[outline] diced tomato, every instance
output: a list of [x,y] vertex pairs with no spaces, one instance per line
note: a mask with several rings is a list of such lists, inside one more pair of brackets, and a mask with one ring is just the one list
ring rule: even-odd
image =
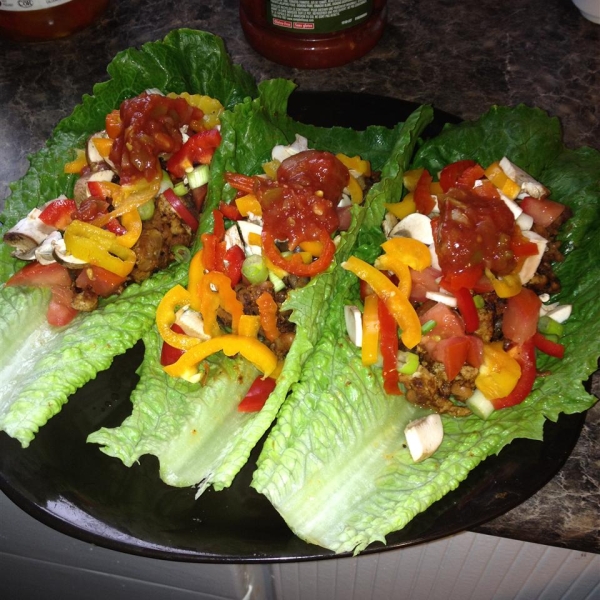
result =
[[423,170],[414,192],[414,199],[417,212],[425,215],[429,215],[435,207],[435,201],[430,190],[432,181],[432,177],[427,170]]
[[204,204],[206,197],[208,189],[208,183],[203,185],[192,189],[192,196],[196,210],[199,214],[200,213]]
[[66,325],[72,321],[79,312],[71,306],[73,295],[73,290],[69,287],[55,286],[51,288],[52,296],[47,311],[47,320],[49,324],[57,327],[61,327]]
[[463,323],[457,313],[443,303],[437,303],[419,317],[421,324],[431,321],[435,321],[436,325],[427,335],[429,337],[448,338],[458,336],[464,336],[465,332]]
[[62,286],[68,288],[71,284],[71,279],[68,270],[63,266],[57,263],[52,263],[48,265],[42,265],[36,261],[33,261],[14,274],[6,283],[7,286],[18,286],[47,287]]
[[426,301],[426,292],[438,292],[440,288],[439,284],[437,280],[441,275],[442,272],[432,267],[428,267],[422,271],[417,271],[413,269],[410,269],[410,273],[412,282],[410,298],[411,301],[423,302]]
[[515,224],[515,230],[510,241],[510,246],[511,250],[517,258],[523,258],[529,256],[534,256],[538,254],[538,245],[524,236],[519,227]]
[[234,203],[228,204],[221,202],[219,206],[219,210],[227,219],[236,221],[242,219],[242,216],[237,207]]
[[485,180],[478,186],[472,188],[472,192],[478,197],[489,201],[496,200],[500,200],[499,192],[492,182]]
[[541,199],[530,197],[526,197],[521,201],[520,206],[524,212],[533,218],[534,223],[543,227],[547,227],[562,214],[565,209],[565,205],[548,199]]
[[122,130],[122,123],[120,115],[120,111],[117,109],[107,114],[105,121],[105,126],[108,136],[112,139],[117,138],[120,134]]
[[76,280],[76,286],[83,290],[89,290],[101,297],[109,297],[126,281],[126,277],[122,277],[111,272],[99,266],[90,266],[81,270]]
[[475,161],[471,160],[460,160],[445,166],[440,173],[440,184],[444,192],[448,192],[449,189],[456,186],[457,181],[460,175],[468,168],[476,165]]
[[564,357],[565,348],[563,344],[553,341],[547,338],[539,332],[536,332],[533,337],[534,344],[536,348],[540,351],[550,356],[561,359]]
[[466,362],[470,365],[476,368],[479,368],[483,362],[483,354],[484,344],[483,340],[479,337],[474,335],[467,336],[469,343],[469,349],[467,355]]
[[[161,351],[160,364],[163,366],[168,366],[175,363],[184,353],[184,350],[178,349],[163,341]],[[178,325],[174,323],[171,327],[172,330],[177,333],[183,334],[184,330]]]
[[443,274],[440,284],[443,288],[453,293],[460,288],[473,289],[479,284],[484,276],[484,266],[479,264],[464,268],[460,271],[454,272],[450,271]]
[[264,379],[260,376],[255,379],[243,400],[240,403],[237,408],[239,412],[255,412],[261,410],[266,402],[269,396],[276,386],[276,380],[272,378],[268,377]]
[[479,164],[475,164],[468,167],[459,175],[456,183],[457,187],[465,188],[471,190],[474,186],[476,181],[482,178],[485,174],[484,170]]
[[72,214],[77,208],[75,201],[67,198],[57,198],[49,203],[42,211],[39,216],[40,220],[47,225],[52,226],[60,230],[64,230],[68,226],[72,219]]
[[496,409],[500,409],[505,408],[519,404],[528,396],[532,389],[537,375],[536,366],[535,347],[532,337],[521,345],[513,348],[508,352],[517,360],[521,368],[521,376],[512,392],[506,397],[490,400]]
[[166,165],[167,171],[176,177],[184,177],[187,169],[191,168],[195,165],[200,164],[209,164],[211,160],[215,150],[219,145],[221,141],[221,136],[219,130],[215,128],[210,130],[200,131],[189,138],[181,148],[170,157]]
[[465,336],[456,336],[440,340],[434,347],[432,354],[432,358],[437,361],[443,363],[447,379],[451,381],[457,376],[467,360],[471,346],[469,339]]
[[199,224],[197,219],[178,196],[177,196],[173,190],[169,188],[163,192],[163,196],[169,203],[176,213],[190,228],[194,233],[198,228]]
[[506,308],[503,315],[502,330],[504,336],[516,344],[522,344],[531,338],[536,333],[541,301],[539,297],[530,288],[522,288],[520,292],[516,295],[508,298]]

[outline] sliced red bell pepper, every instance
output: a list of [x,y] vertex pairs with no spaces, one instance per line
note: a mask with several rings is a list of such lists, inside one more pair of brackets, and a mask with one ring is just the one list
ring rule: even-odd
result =
[[49,203],[42,211],[39,216],[40,220],[47,225],[52,226],[60,230],[64,230],[72,220],[72,213],[78,208],[74,200],[66,198],[57,198]]
[[414,193],[414,199],[417,212],[425,215],[429,215],[435,207],[435,201],[430,192],[430,188],[432,181],[432,177],[427,170],[424,169],[417,183]]
[[[185,351],[174,347],[167,343],[163,341],[161,350],[160,363],[163,366],[167,366],[173,364],[183,355]],[[174,323],[170,329],[177,333],[183,334],[184,330],[178,325]]]
[[263,378],[260,376],[255,379],[243,400],[239,403],[237,410],[240,412],[255,412],[261,410],[266,402],[269,396],[276,386],[276,380],[271,377]]
[[457,307],[463,319],[465,326],[465,332],[469,334],[475,332],[479,326],[479,316],[471,293],[466,287],[462,287],[454,292],[454,294],[457,300]]
[[219,206],[219,210],[227,219],[236,221],[242,219],[242,216],[239,210],[235,204],[228,204],[221,202]]
[[245,259],[244,251],[239,246],[234,245],[225,252],[224,259],[224,273],[230,278],[233,287],[240,282],[242,274],[242,266]]
[[537,375],[536,366],[535,345],[532,337],[520,345],[513,348],[509,352],[517,361],[521,368],[521,376],[512,392],[506,397],[491,400],[496,410],[509,407],[522,403],[532,390]]
[[449,188],[455,187],[459,177],[467,168],[472,167],[476,165],[475,161],[471,160],[459,160],[444,167],[440,173],[440,184],[444,192],[448,192]]
[[221,141],[221,136],[219,130],[215,128],[209,130],[201,131],[190,137],[180,149],[171,156],[167,162],[166,167],[167,171],[176,177],[181,178],[185,176],[187,170],[198,164],[209,164],[211,160],[215,150],[219,145]]
[[469,190],[473,188],[476,181],[481,178],[485,175],[485,171],[481,166],[477,164],[473,164],[465,169],[463,171],[458,177],[456,183],[457,187]]
[[225,235],[224,214],[219,210],[214,209],[213,212],[213,217],[214,221],[213,232],[219,242],[223,240]]
[[384,302],[378,302],[378,315],[380,323],[379,341],[381,354],[383,359],[383,369],[384,389],[387,394],[394,395],[403,395],[399,386],[398,359],[399,341],[398,343],[397,324]]
[[563,344],[552,341],[539,332],[536,332],[533,337],[535,347],[540,351],[550,356],[561,359],[564,357],[565,348]]

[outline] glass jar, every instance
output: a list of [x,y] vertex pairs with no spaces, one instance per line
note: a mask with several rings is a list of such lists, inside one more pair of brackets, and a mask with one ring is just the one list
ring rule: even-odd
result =
[[107,7],[110,0],[0,0],[0,36],[17,41],[38,41],[64,37],[91,24]]
[[387,10],[387,0],[323,0],[319,2],[308,0],[240,0],[240,21],[247,40],[255,50],[270,60],[287,66],[305,69],[337,67],[361,57],[374,47],[382,35],[385,25]]

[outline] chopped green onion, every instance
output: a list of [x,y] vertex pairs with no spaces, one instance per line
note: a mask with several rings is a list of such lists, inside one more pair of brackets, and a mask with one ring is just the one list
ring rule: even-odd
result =
[[191,255],[190,249],[183,245],[176,245],[172,247],[171,251],[173,255],[176,262],[180,263],[187,262]]
[[276,274],[271,271],[268,272],[268,277],[271,283],[272,283],[274,287],[274,291],[277,292],[283,290],[286,286],[283,280],[276,275]]
[[141,219],[144,221],[150,220],[153,216],[155,211],[155,205],[154,198],[141,205],[137,209]]
[[161,184],[159,190],[159,194],[161,194],[167,189],[171,189],[173,188],[173,184],[171,179],[169,175],[166,171],[162,170],[162,179]]
[[208,165],[200,165],[195,167],[193,171],[187,174],[188,182],[190,189],[195,189],[200,187],[208,182],[209,178],[209,169]]
[[476,307],[476,308],[480,309],[484,307],[485,303],[484,298],[480,295],[474,295],[473,298],[474,303]]
[[437,324],[435,320],[430,320],[428,321],[422,325],[421,330],[422,334],[426,334],[433,330]]
[[269,276],[269,272],[264,259],[261,255],[253,255],[247,256],[242,265],[242,274],[253,284],[257,284],[265,282]]
[[491,414],[496,410],[492,402],[484,396],[482,392],[478,389],[476,389],[471,397],[466,400],[466,404],[475,415],[484,420],[487,420]]
[[562,336],[564,328],[563,324],[555,320],[548,316],[541,316],[538,322],[538,329],[540,332],[548,337],[551,336],[556,336],[558,339]]
[[419,365],[419,359],[418,355],[410,352],[398,352],[398,369],[400,373],[406,375],[410,375],[414,374],[417,370]]
[[173,189],[173,190],[177,196],[183,196],[188,193],[189,189],[181,182],[180,181]]

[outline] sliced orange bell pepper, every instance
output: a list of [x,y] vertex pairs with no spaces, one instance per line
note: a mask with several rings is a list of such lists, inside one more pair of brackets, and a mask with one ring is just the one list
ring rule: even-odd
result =
[[72,161],[65,164],[64,169],[64,173],[72,174],[79,173],[83,168],[87,166],[87,160],[85,151],[81,149],[76,149],[76,158]]
[[243,314],[240,318],[238,329],[238,335],[248,337],[257,337],[260,327],[260,316],[256,315],[249,315]]
[[485,273],[499,298],[509,298],[517,295],[521,291],[522,285],[518,272],[511,273],[501,277],[496,277],[490,270],[486,268]]
[[221,332],[217,322],[217,312],[220,307],[227,311],[232,316],[232,331],[237,334],[240,318],[243,313],[243,305],[237,298],[236,294],[231,285],[231,280],[223,273],[216,271],[211,271],[202,277],[199,284],[200,294],[200,307],[199,311],[202,315],[204,323],[205,331],[212,337],[220,336]]
[[375,364],[378,359],[380,324],[378,312],[379,297],[375,294],[369,294],[365,297],[362,324],[362,344],[361,353],[362,363],[367,366]]
[[416,212],[416,205],[414,200],[414,196],[413,192],[409,192],[400,202],[390,203],[385,203],[385,207],[387,211],[393,214],[397,219],[401,220],[408,215]]
[[521,376],[521,368],[517,360],[504,351],[502,342],[493,342],[484,344],[483,353],[483,364],[480,366],[479,373],[475,380],[475,386],[483,393],[485,397],[491,400],[508,396],[514,389]]
[[276,340],[281,334],[277,327],[277,318],[278,306],[270,293],[264,292],[257,298],[256,302],[259,308],[260,323],[267,339],[272,342]]
[[201,339],[189,336],[172,330],[172,326],[176,319],[176,314],[177,310],[191,304],[191,295],[182,285],[176,285],[163,296],[157,308],[156,315],[156,323],[159,333],[164,341],[174,348],[182,350],[187,350],[201,343]]

